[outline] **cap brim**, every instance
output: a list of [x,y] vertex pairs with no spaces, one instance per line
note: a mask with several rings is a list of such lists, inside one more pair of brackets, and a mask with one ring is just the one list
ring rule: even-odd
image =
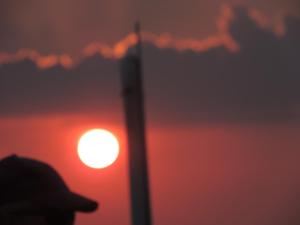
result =
[[98,207],[98,203],[81,195],[68,191],[64,191],[66,192],[62,192],[48,195],[44,195],[39,197],[34,200],[28,201],[14,202],[4,205],[0,207],[0,213],[24,212],[28,211],[29,212],[33,211],[38,212],[46,210],[57,210],[63,212],[70,212],[68,211],[77,212],[83,212],[87,213],[95,211]]
[[49,195],[39,199],[39,203],[43,206],[49,207],[51,208],[55,208],[61,211],[72,211],[87,212],[91,212],[95,211],[98,207],[98,203],[95,201],[78,194],[70,191],[64,191],[66,192],[61,192]]

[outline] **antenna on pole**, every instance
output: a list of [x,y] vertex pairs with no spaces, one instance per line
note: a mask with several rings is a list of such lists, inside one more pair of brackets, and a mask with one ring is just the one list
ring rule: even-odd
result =
[[141,60],[142,54],[142,40],[141,29],[140,22],[138,21],[135,23],[134,30],[137,40],[136,47],[136,53],[137,57]]

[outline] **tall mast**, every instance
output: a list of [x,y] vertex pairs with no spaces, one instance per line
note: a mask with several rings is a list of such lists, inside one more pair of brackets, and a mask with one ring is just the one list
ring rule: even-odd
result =
[[139,23],[135,23],[135,33],[137,38],[136,51],[134,55],[126,55],[121,62],[121,73],[123,100],[125,114],[128,143],[128,153],[129,165],[130,185],[131,209],[132,225],[151,225],[151,209],[149,189],[147,157],[146,136],[144,108],[143,83],[141,58],[142,56],[142,43]]

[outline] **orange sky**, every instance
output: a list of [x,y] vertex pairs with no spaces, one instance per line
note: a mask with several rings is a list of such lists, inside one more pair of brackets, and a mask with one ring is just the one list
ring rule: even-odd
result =
[[[265,224],[281,224],[273,221],[284,221],[290,216],[286,211],[286,205],[292,205],[299,204],[291,190],[299,186],[297,169],[299,154],[298,147],[300,143],[298,138],[299,127],[292,125],[211,125],[199,127],[150,127],[148,135],[151,191],[155,224],[191,224],[195,223],[212,224],[235,220],[235,224],[241,224],[247,217],[247,221],[255,224],[260,221],[261,216],[266,218]],[[89,215],[79,215],[77,224],[95,225],[100,223],[105,225],[120,224],[129,224],[129,208],[126,148],[123,125],[114,123],[108,124],[78,116],[65,116],[63,117],[50,117],[10,119],[1,120],[1,157],[14,152],[21,155],[30,156],[50,163],[58,169],[73,190],[80,192],[100,201],[101,207],[96,213]],[[76,147],[78,139],[83,132],[93,127],[100,127],[109,129],[117,135],[121,142],[121,155],[114,165],[103,170],[96,170],[85,167],[79,160],[76,154]],[[265,210],[261,212],[259,205],[263,205]],[[277,210],[282,213],[274,214]]]

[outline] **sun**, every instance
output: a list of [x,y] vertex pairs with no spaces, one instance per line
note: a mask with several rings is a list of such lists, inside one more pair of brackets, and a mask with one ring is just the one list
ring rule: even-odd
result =
[[93,168],[98,169],[104,168],[109,166],[115,162],[119,154],[119,144],[117,138],[110,132],[106,130],[102,129],[94,129],[88,131],[81,136],[78,143],[78,149],[77,149],[79,157],[82,162],[89,167]]

